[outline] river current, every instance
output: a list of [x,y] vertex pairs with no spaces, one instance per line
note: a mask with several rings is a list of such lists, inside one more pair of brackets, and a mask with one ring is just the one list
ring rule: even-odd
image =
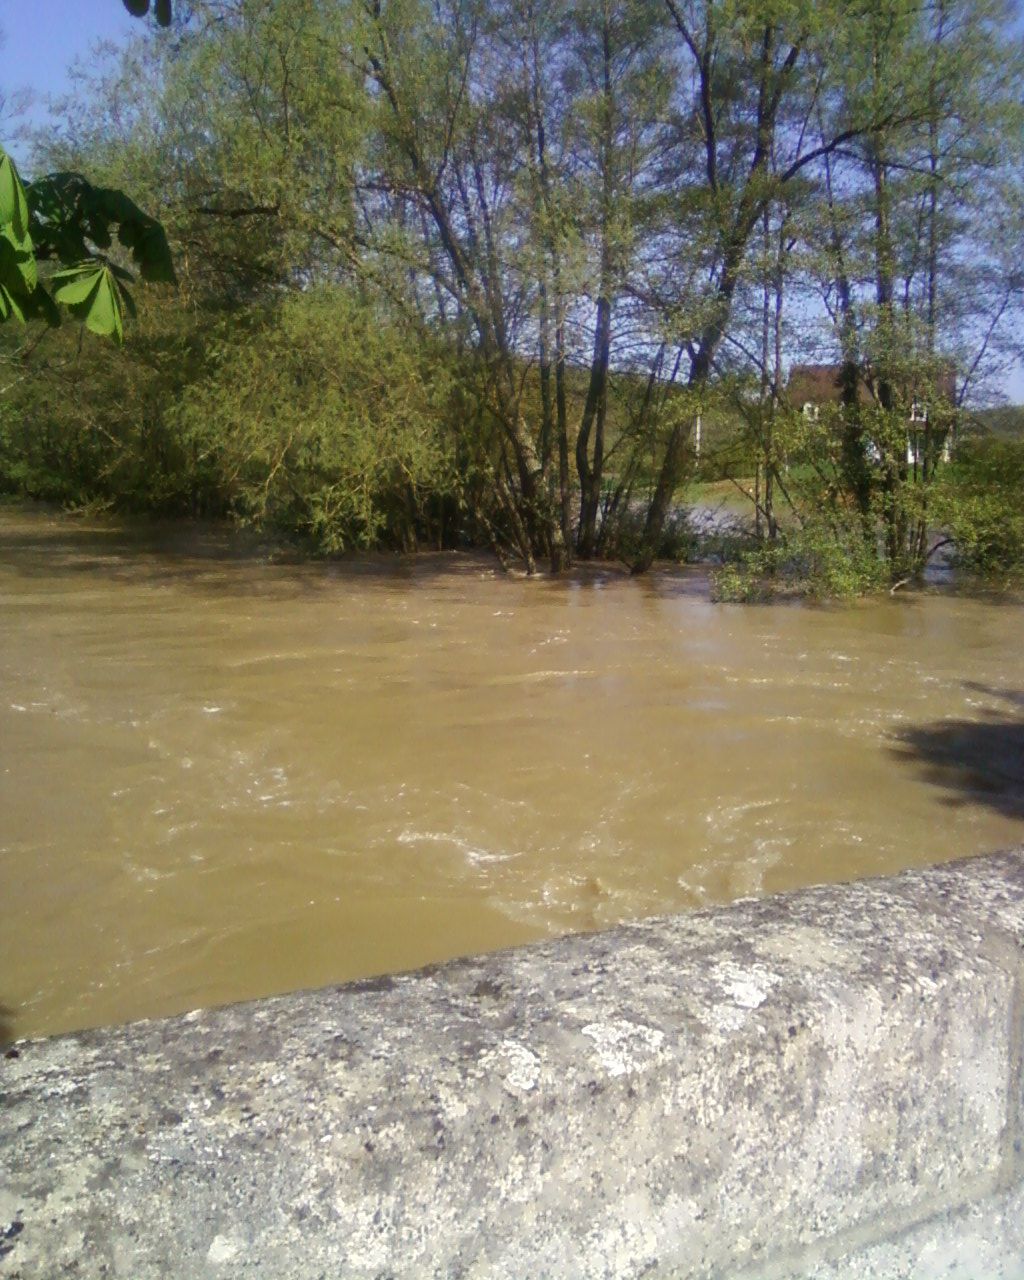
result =
[[878,874],[1018,843],[1024,836],[1024,606],[933,591],[829,607],[713,605],[701,571],[659,572],[638,580],[608,568],[557,581],[504,577],[486,558],[454,554],[333,564],[290,562],[223,530],[85,521],[14,508],[0,512],[0,1005],[6,1034],[37,1034],[147,1016],[389,971],[550,935],[815,883]]

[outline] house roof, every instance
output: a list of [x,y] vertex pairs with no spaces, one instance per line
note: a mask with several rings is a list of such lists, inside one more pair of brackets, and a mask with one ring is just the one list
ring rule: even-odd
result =
[[[838,403],[842,400],[842,366],[837,364],[795,364],[791,368],[787,382],[787,394],[790,402],[795,408],[807,403],[819,404]],[[951,363],[943,368],[938,380],[938,393],[941,398],[951,403],[955,400],[956,382],[955,369]],[[874,402],[873,394],[863,377],[859,375],[857,387],[858,404],[870,404]],[[913,388],[906,388],[906,400],[914,398]]]
[[841,401],[842,395],[842,368],[838,365],[821,365],[802,364],[791,367],[787,384],[787,391],[790,402],[797,407],[809,402],[816,404]]

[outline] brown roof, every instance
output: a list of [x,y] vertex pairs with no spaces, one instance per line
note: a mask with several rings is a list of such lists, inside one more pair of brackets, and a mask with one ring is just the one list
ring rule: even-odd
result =
[[834,402],[838,403],[842,397],[842,368],[838,365],[793,365],[787,383],[787,392],[790,403],[797,408],[808,402],[815,404]]
[[[787,383],[787,397],[792,406],[799,408],[808,403],[816,404],[839,403],[842,398],[842,365],[826,365],[798,364],[791,367]],[[955,399],[956,383],[955,368],[951,365],[946,365],[938,381],[938,391],[942,398],[952,403]],[[858,402],[862,404],[873,404],[874,398],[863,377],[858,377]],[[912,399],[914,395],[908,394],[906,399]]]

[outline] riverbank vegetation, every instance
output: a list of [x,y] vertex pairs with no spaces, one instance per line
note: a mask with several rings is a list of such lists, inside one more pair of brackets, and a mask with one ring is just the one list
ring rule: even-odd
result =
[[[1010,580],[1022,569],[1024,449],[1012,412],[983,410],[1024,347],[1024,128],[1021,43],[1005,0],[873,0],[860,4],[782,0],[441,0],[199,0],[84,68],[58,135],[36,139],[35,171],[80,171],[160,218],[172,248],[179,288],[140,289],[122,349],[74,329],[2,331],[0,488],[73,506],[235,517],[328,554],[353,547],[490,546],[506,561],[561,570],[577,559],[618,557],[640,572],[663,554],[718,557],[720,595],[737,599],[784,590],[851,593],[913,580],[939,553]],[[737,500],[729,527],[684,513],[700,485],[726,484]],[[800,394],[796,366],[820,371],[815,399]]]

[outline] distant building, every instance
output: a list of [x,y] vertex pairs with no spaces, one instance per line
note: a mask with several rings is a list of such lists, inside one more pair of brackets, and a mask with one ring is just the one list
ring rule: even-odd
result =
[[[819,421],[822,406],[843,404],[843,370],[841,365],[821,365],[799,364],[792,366],[787,383],[787,397],[792,406],[801,410],[806,418],[812,421]],[[907,464],[913,466],[923,463],[927,428],[930,421],[928,400],[923,395],[917,399],[908,395],[907,422]],[[956,389],[955,370],[948,365],[931,391],[949,408],[955,405]],[[866,406],[874,406],[878,401],[864,378],[857,378],[857,402]],[[946,430],[942,444],[941,457],[944,462],[950,459],[952,431]],[[875,460],[880,460],[880,450],[872,444],[871,451]]]

